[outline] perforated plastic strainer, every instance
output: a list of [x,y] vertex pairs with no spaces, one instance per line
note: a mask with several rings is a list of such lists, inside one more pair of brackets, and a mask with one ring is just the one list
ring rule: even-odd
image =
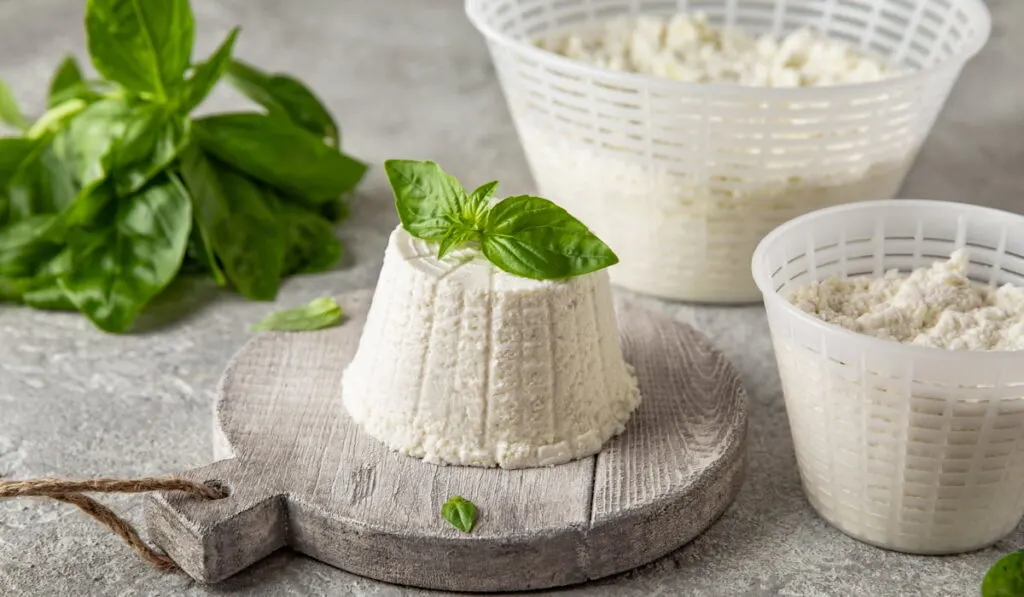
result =
[[892,200],[865,202],[820,210],[797,218],[767,235],[753,255],[753,275],[764,296],[803,487],[811,503],[824,518],[853,537],[887,548],[926,554],[956,553],[986,546],[1013,531],[1024,513],[1024,351],[955,351],[904,344],[863,335],[826,323],[790,304],[786,298],[796,287],[832,276],[883,275],[888,268],[909,271],[948,258],[955,249],[967,247],[970,260],[967,275],[980,283],[1024,285],[1024,217],[992,209],[949,202]]
[[[990,33],[990,15],[981,0],[466,0],[468,17],[485,35],[514,121],[540,193],[566,207],[596,231],[618,254],[622,262],[610,270],[613,283],[666,298],[719,302],[748,302],[760,297],[746,267],[757,243],[770,229],[793,217],[827,205],[894,196],[965,62],[981,48]],[[808,26],[905,68],[909,74],[874,83],[796,89],[743,87],[727,84],[697,84],[597,68],[536,48],[532,40],[559,30],[626,15],[661,15],[698,10],[706,12],[712,24],[742,27],[752,33],[780,35]]]

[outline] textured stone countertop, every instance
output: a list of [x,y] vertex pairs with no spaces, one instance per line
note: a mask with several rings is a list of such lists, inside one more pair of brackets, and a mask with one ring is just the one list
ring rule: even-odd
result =
[[[388,232],[396,223],[385,179],[377,166],[359,192],[353,217],[340,229],[349,251],[342,270],[287,281],[276,304],[251,303],[203,284],[177,285],[152,309],[136,335],[110,336],[94,330],[83,317],[0,306],[0,478],[160,475],[207,463],[211,457],[211,403],[215,385],[229,357],[248,339],[247,325],[269,312],[323,295],[374,284]],[[387,157],[430,157],[470,184],[498,178],[507,194],[532,191],[532,182],[482,40],[464,17],[459,0],[196,0],[199,53],[208,53],[234,23],[244,27],[237,53],[261,66],[296,73],[318,91],[343,124],[345,149],[376,163]],[[689,546],[636,571],[565,590],[566,595],[623,597],[657,595],[732,596],[790,595],[893,596],[975,596],[984,571],[999,555],[1024,545],[1021,530],[989,549],[956,557],[913,557],[862,545],[831,528],[814,513],[802,494],[763,309],[694,307],[642,299],[705,332],[735,362],[750,392],[749,474],[737,501],[714,526]],[[285,551],[216,587],[199,586],[183,576],[154,573],[113,535],[71,507],[43,501],[0,501],[0,595],[425,595],[429,593],[366,580]],[[987,47],[965,70],[904,188],[905,197],[961,200],[1024,211],[1024,87],[1020,79],[1024,40],[1024,2],[991,0],[996,29]],[[38,107],[51,70],[65,52],[83,53],[82,0],[0,0],[0,73],[24,103]],[[108,502],[137,521],[141,518],[140,500],[114,497]],[[210,105],[217,110],[242,105],[237,96],[220,91]]]

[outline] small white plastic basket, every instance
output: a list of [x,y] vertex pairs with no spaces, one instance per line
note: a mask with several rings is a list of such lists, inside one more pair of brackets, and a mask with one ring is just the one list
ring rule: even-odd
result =
[[[990,15],[981,0],[466,0],[467,14],[486,39],[539,192],[575,213],[615,250],[622,261],[609,272],[614,283],[634,290],[673,299],[714,302],[751,302],[759,297],[747,266],[757,242],[774,227],[798,215],[830,205],[895,195],[965,62],[983,46],[990,32]],[[810,88],[758,88],[724,84],[698,84],[598,68],[534,47],[536,38],[618,16],[664,15],[704,10],[713,25],[737,26],[756,34],[782,35],[808,26],[906,69],[909,74],[873,83]]]
[[789,221],[766,236],[753,255],[753,276],[763,293],[802,482],[810,502],[826,520],[853,537],[881,547],[921,554],[957,553],[984,547],[1012,532],[1024,513],[1024,351],[966,352],[903,344],[859,334],[824,322],[790,304],[786,297],[797,287],[830,277],[881,276],[888,268],[909,271],[949,257],[954,250],[966,246],[970,260],[968,276],[979,283],[1024,285],[1024,217],[982,207],[938,201],[891,200],[865,202],[820,210]]

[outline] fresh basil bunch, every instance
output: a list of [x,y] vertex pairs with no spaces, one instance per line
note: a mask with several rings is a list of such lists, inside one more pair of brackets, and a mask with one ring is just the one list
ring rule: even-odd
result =
[[499,183],[489,182],[468,193],[457,180],[431,161],[387,160],[385,169],[396,198],[396,206],[403,228],[416,238],[439,243],[438,258],[442,258],[454,248],[468,244],[477,245],[488,260],[501,269],[516,276],[545,280],[556,280],[587,274],[615,264],[619,261],[611,249],[585,226],[562,208],[547,199],[525,195],[509,197],[496,203],[491,199]]
[[[343,196],[354,189],[365,173],[366,165],[340,152],[339,129],[329,113],[308,87],[288,76],[267,74],[231,59],[238,29],[233,30],[211,56],[193,64],[194,21],[188,0],[88,0],[85,21],[90,57],[101,79],[85,79],[72,57],[62,62],[51,82],[47,111],[32,124],[23,116],[9,90],[0,82],[0,120],[21,132],[21,136],[0,138],[0,301],[14,301],[41,309],[80,310],[104,331],[126,332],[142,308],[183,270],[201,270],[253,300],[274,299],[282,276],[324,270],[335,263],[343,251],[331,225],[346,215]],[[224,76],[264,110],[192,118],[190,114]]]

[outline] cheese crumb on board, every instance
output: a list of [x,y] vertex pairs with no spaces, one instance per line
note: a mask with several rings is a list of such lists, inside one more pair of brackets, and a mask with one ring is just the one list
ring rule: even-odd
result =
[[845,42],[829,38],[806,28],[794,31],[779,39],[766,35],[754,36],[737,27],[713,27],[703,12],[668,17],[648,16],[615,19],[586,26],[557,32],[537,40],[539,47],[579,61],[612,70],[648,74],[696,83],[729,82],[747,86],[782,87],[805,87],[877,81],[895,73],[884,62],[855,49]]
[[1024,288],[1007,284],[1000,287],[989,287],[973,282],[967,278],[968,252],[960,248],[948,260],[915,270],[907,276],[893,269],[880,278],[856,277],[845,279],[834,277],[797,288],[788,298],[798,308],[823,320],[859,333],[903,343],[957,350],[1024,350]]

